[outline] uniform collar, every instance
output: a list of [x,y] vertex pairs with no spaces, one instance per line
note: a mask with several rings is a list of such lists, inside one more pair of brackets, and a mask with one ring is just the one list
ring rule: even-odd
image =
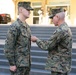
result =
[[59,28],[66,24],[64,21],[59,27]]
[[19,23],[21,25],[25,27],[27,27],[27,23],[25,22],[24,24],[18,17],[17,20]]

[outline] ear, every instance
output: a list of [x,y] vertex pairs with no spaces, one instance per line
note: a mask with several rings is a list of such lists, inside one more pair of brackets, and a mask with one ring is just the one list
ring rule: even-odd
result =
[[59,21],[60,19],[59,15],[58,14],[57,17]]
[[19,12],[22,12],[22,7],[20,7],[19,10]]
[[56,15],[57,18],[60,18],[58,17],[60,16]]

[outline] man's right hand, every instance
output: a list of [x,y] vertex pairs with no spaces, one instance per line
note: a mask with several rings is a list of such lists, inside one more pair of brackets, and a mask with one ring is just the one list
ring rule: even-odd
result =
[[16,71],[17,67],[15,66],[10,66],[10,70],[14,72]]

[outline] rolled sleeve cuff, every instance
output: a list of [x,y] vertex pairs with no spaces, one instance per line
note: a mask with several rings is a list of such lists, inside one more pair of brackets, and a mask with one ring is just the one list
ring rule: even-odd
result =
[[41,41],[40,39],[37,39],[36,42],[37,43]]
[[15,62],[16,61],[9,60],[9,64],[13,66],[16,65]]

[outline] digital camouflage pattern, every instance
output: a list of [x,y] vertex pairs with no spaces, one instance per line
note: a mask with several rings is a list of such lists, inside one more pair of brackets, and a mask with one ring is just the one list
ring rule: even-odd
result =
[[30,60],[30,53],[31,39],[31,33],[30,28],[27,23],[22,23],[18,18],[10,27],[7,33],[6,40],[5,41],[4,52],[6,56],[9,61],[9,64],[12,65],[16,65],[18,67],[26,67],[24,66],[29,67],[30,67],[30,63],[31,65]]
[[23,7],[28,10],[32,10],[34,9],[30,6],[31,4],[31,2],[27,2],[23,1],[25,2],[18,2],[18,7]]
[[55,72],[51,72],[51,75],[69,75],[67,71],[67,73]]
[[49,18],[53,18],[57,13],[63,12],[65,11],[61,8],[56,8],[58,9],[52,9],[51,12],[51,16],[50,14]]
[[37,42],[36,42],[39,47],[44,50],[48,50],[48,59],[47,60],[45,69],[52,70],[50,71],[65,73],[71,70],[71,58],[72,54],[71,56],[72,52],[72,33],[70,29],[66,23],[64,23],[58,27],[48,41],[42,41],[38,39]]

